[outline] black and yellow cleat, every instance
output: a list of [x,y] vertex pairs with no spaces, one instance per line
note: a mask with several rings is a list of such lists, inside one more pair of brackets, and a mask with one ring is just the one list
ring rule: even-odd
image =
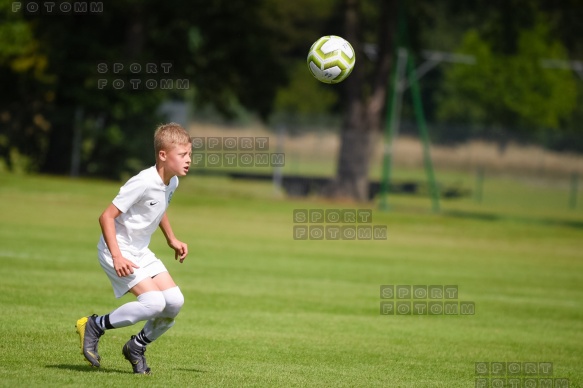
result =
[[81,352],[92,367],[100,367],[100,362],[101,358],[98,353],[98,345],[99,339],[104,333],[95,322],[97,315],[93,315],[88,317],[83,317],[78,320],[76,324],[76,331],[79,335],[80,341]]
[[130,340],[124,345],[122,349],[122,353],[127,360],[131,363],[134,373],[139,374],[143,374],[150,375],[151,371],[146,362],[145,355],[146,347],[139,346],[134,340],[136,336],[132,336]]

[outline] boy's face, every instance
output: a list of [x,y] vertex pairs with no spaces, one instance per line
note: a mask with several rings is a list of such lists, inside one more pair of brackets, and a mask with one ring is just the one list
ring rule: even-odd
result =
[[182,145],[173,145],[167,150],[160,150],[158,155],[160,160],[164,165],[166,172],[178,176],[184,176],[188,173],[189,167],[191,163],[192,147],[191,143],[187,143]]

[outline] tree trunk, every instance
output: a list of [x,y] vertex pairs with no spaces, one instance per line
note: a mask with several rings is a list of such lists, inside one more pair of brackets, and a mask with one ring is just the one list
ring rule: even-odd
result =
[[[381,1],[378,48],[378,54],[375,63],[370,95],[366,98],[363,93],[364,85],[364,63],[358,64],[346,81],[346,95],[345,99],[347,108],[344,124],[342,128],[340,149],[339,153],[336,178],[328,189],[326,195],[337,198],[344,198],[360,201],[367,201],[369,194],[369,182],[368,177],[370,161],[374,144],[377,139],[382,126],[382,119],[386,104],[386,93],[391,66],[392,38],[394,27],[397,0]],[[345,16],[346,38],[353,46],[357,54],[357,61],[364,61],[361,48],[359,10],[360,0],[345,0]]]
[[359,201],[364,201],[368,200],[369,187],[368,175],[371,144],[371,132],[362,130],[343,130],[341,134],[341,145],[338,162],[336,179],[332,184],[330,196],[337,198],[341,198]]

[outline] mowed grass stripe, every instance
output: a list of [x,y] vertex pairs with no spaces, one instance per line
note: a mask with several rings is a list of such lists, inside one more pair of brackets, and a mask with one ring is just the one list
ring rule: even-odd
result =
[[[184,178],[168,212],[177,236],[189,243],[191,255],[183,265],[175,262],[160,233],[153,238],[152,249],[163,259],[187,298],[176,325],[146,352],[155,374],[149,377],[133,376],[121,355],[121,345],[142,326],[106,332],[100,347],[105,366],[100,370],[90,370],[80,355],[73,322],[83,314],[106,313],[131,296],[116,300],[96,260],[95,247],[99,233],[97,216],[117,193],[119,182],[75,181],[60,178],[2,176],[0,180],[0,206],[0,308],[0,386],[77,386],[83,384],[113,386],[336,386],[465,387],[474,385],[474,361],[552,361],[555,377],[570,377],[572,387],[583,383],[579,368],[583,328],[580,299],[583,295],[580,229],[563,225],[504,218],[494,220],[433,214],[417,210],[427,202],[404,199],[408,204],[384,215],[375,211],[372,222],[389,225],[387,241],[293,241],[292,214],[294,208],[337,208],[351,205],[271,198],[271,185],[246,184],[213,178]],[[380,284],[458,284],[460,299],[476,302],[475,317],[380,316]]]

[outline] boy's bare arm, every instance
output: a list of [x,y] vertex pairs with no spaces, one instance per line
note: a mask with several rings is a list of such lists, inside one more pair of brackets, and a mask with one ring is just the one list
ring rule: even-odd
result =
[[130,275],[134,272],[133,268],[139,268],[139,266],[123,257],[119,248],[116,237],[115,222],[114,220],[122,213],[115,205],[110,204],[100,216],[99,221],[104,238],[108,248],[112,256],[114,267],[118,276],[122,277]]
[[175,237],[173,232],[168,218],[165,212],[159,225],[163,233],[166,238],[168,244],[171,248],[175,250],[175,259],[180,259],[181,264],[186,257],[188,253],[188,249],[187,244],[180,241]]

